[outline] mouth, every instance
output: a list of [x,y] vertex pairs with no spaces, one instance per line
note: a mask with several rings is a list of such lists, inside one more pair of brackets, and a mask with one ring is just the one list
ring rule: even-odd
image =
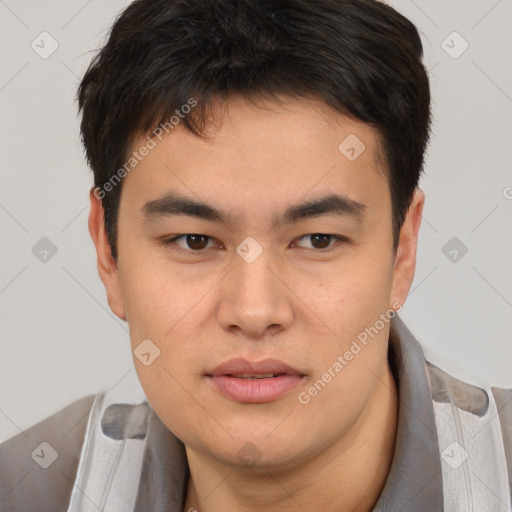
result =
[[304,372],[278,360],[270,359],[258,362],[251,362],[244,359],[233,359],[223,363],[210,372],[205,374],[207,380],[217,392],[230,399],[242,403],[265,403],[274,401],[297,388],[306,376]]
[[245,374],[227,374],[226,376],[235,378],[244,379],[265,379],[279,377],[284,375],[288,375],[285,373],[278,373],[278,374],[270,372],[270,373],[253,374],[249,373]]

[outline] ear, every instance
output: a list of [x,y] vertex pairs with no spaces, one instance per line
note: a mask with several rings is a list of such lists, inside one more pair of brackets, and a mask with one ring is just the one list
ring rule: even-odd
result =
[[405,302],[414,278],[416,263],[416,258],[418,234],[421,223],[423,207],[425,199],[424,193],[418,188],[416,188],[402,227],[400,231],[400,237],[394,264],[392,287],[390,302],[390,307],[398,302],[402,306]]
[[106,233],[104,221],[104,211],[102,201],[94,193],[96,187],[92,187],[90,191],[90,199],[91,205],[88,223],[89,231],[97,252],[97,266],[99,275],[106,289],[108,303],[112,311],[121,319],[127,320],[126,311],[123,296],[121,292],[120,280],[117,265],[112,256]]

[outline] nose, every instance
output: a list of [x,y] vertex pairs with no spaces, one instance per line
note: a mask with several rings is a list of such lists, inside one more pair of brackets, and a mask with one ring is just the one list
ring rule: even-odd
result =
[[253,338],[260,338],[272,331],[273,333],[288,328],[293,319],[293,310],[291,302],[292,293],[286,285],[284,273],[271,254],[271,250],[265,250],[257,259],[249,263],[242,258],[237,256],[234,261],[232,270],[227,274],[218,315],[221,327],[232,332],[241,331],[245,336]]

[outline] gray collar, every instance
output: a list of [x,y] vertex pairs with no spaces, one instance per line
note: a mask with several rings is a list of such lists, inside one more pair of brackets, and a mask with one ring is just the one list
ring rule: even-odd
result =
[[[443,512],[443,495],[441,465],[432,399],[422,349],[417,341],[397,314],[391,321],[388,358],[399,392],[399,415],[397,437],[393,461],[384,488],[373,512]],[[170,432],[151,407],[147,436],[134,512],[182,512],[186,495],[189,472],[184,444]]]
[[433,405],[423,352],[419,343],[397,314],[391,321],[389,343],[388,360],[398,389],[399,399],[399,413],[397,435],[393,461],[383,490],[373,512],[443,512],[443,491],[441,463]]

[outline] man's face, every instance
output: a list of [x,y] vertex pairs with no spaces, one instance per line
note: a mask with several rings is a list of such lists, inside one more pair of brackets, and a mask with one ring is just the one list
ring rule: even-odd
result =
[[[187,449],[229,464],[241,464],[246,454],[267,467],[285,468],[318,454],[352,429],[382,385],[381,377],[387,370],[387,342],[390,322],[377,322],[378,332],[354,349],[353,340],[404,299],[412,275],[409,267],[402,276],[392,252],[391,198],[385,170],[379,162],[376,133],[365,124],[350,120],[321,102],[286,98],[285,108],[269,101],[263,109],[232,95],[203,140],[178,127],[161,140],[124,179],[118,221],[118,269],[103,277],[113,311],[129,322],[132,351],[148,338],[151,355],[157,346],[160,354],[147,366],[134,356],[136,370],[149,401],[166,426],[187,445]],[[297,370],[259,381],[236,374],[236,368],[215,373],[219,364],[240,357],[250,364],[275,359]],[[171,193],[218,209],[226,219],[205,218],[170,210],[170,202],[153,203]],[[335,208],[304,209],[275,222],[288,208],[335,195],[342,197]],[[131,148],[135,151],[148,141],[142,136]],[[179,236],[174,242],[162,243]]]

